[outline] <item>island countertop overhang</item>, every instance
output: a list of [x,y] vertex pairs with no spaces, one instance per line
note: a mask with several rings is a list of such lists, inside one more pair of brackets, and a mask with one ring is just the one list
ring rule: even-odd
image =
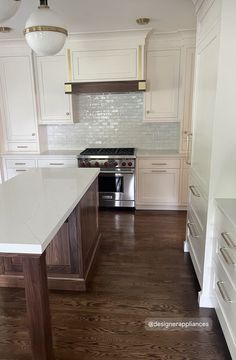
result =
[[99,174],[99,169],[65,168],[67,169],[34,169],[14,178],[0,186],[0,253],[19,254],[42,254],[62,225],[82,198]]

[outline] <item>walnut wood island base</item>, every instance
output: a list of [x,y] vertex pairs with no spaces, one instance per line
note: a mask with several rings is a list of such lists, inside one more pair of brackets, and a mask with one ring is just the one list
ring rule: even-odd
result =
[[[50,170],[43,169],[34,171],[30,174],[25,174],[0,186],[0,225],[3,225],[0,231],[1,238],[0,243],[0,287],[25,287],[26,301],[32,350],[32,359],[37,360],[54,360],[48,289],[69,290],[86,290],[86,281],[92,267],[99,244],[100,236],[98,226],[98,188],[97,179],[98,171],[93,169],[82,169]],[[23,200],[19,193],[14,209],[12,204],[6,203],[6,193],[14,189],[22,190],[25,196],[28,188],[24,182],[36,181],[38,174],[40,179],[38,204],[33,204],[32,199],[26,200],[26,209],[23,219],[23,226],[19,225],[18,229],[9,229],[7,216],[3,216],[3,210],[12,212],[12,217],[20,216],[18,209]],[[13,242],[13,236],[18,233],[20,240]],[[56,215],[51,213],[54,200]],[[27,206],[32,206],[33,218]],[[56,198],[61,192],[62,199]],[[32,195],[29,189],[28,196]],[[42,232],[36,233],[39,228]],[[22,239],[25,234],[25,243]],[[51,199],[47,196],[51,193]]]

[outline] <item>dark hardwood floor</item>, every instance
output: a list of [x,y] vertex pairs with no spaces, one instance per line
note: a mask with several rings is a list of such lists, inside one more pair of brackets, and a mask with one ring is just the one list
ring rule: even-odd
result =
[[[55,354],[57,360],[114,360],[156,359],[165,360],[231,360],[230,356],[222,333],[214,311],[210,309],[199,309],[197,302],[198,287],[189,256],[183,253],[183,243],[185,232],[185,212],[119,211],[100,211],[100,225],[103,236],[100,253],[88,291],[84,293],[62,292],[50,292],[50,297]],[[0,360],[31,360],[28,333],[24,289],[1,289],[0,290]],[[149,331],[145,329],[145,319],[152,317],[159,319],[165,318],[176,319],[207,317],[213,320],[213,328],[210,332],[205,330],[197,331]]]

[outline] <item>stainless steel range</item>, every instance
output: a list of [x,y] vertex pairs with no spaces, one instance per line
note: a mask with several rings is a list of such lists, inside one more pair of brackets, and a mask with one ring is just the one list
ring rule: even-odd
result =
[[136,157],[134,148],[88,148],[81,153],[78,157],[78,161],[79,167],[99,167],[101,170],[99,177],[99,205],[105,207],[135,207],[135,167]]

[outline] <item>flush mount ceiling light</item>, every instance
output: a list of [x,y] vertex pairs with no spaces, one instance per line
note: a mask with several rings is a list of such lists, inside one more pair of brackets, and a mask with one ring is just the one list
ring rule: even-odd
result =
[[140,25],[145,25],[149,24],[150,20],[150,18],[140,18],[136,19],[137,24]]
[[3,22],[14,16],[20,6],[21,0],[0,0],[0,22]]
[[56,13],[49,8],[47,0],[40,0],[40,5],[36,11],[30,15],[29,19],[27,20],[26,25],[24,32],[25,38],[29,46],[39,55],[44,55],[44,56],[57,54],[63,47],[69,32],[62,25],[62,21]]

